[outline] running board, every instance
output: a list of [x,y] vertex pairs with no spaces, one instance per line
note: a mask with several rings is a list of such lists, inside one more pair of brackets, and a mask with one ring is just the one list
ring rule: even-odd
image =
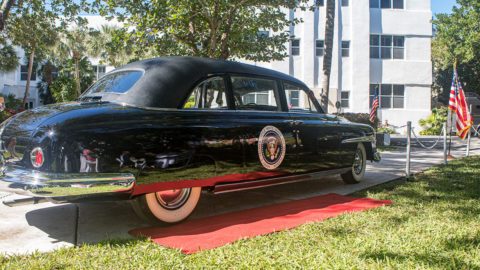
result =
[[3,204],[8,206],[11,207],[26,205],[37,204],[41,203],[48,202],[48,200],[47,198],[39,197],[31,197],[29,198],[15,199],[11,200],[7,200],[3,201]]
[[323,177],[336,174],[341,174],[349,171],[352,167],[347,167],[349,168],[338,169],[320,172],[311,173],[299,175],[272,178],[257,180],[245,181],[230,183],[218,184],[213,187],[210,191],[215,194],[219,194],[237,191],[266,187],[278,185],[303,181],[311,179]]

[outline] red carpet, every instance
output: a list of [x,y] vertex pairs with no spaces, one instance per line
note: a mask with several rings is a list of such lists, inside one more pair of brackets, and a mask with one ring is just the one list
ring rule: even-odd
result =
[[391,204],[391,201],[343,196],[336,194],[330,194],[322,196],[289,202],[210,217],[190,220],[170,227],[154,227],[135,229],[129,232],[132,236],[148,236],[153,241],[164,246],[179,249],[187,255],[202,250],[210,249],[243,239],[266,234],[296,227],[307,222],[321,221],[327,218],[333,217],[346,212],[357,212]]

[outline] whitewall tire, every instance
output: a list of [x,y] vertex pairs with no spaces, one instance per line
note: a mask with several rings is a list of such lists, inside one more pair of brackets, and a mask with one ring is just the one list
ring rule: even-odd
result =
[[140,196],[132,200],[132,206],[137,215],[143,219],[151,223],[166,223],[168,224],[177,223],[187,218],[194,210],[199,200],[201,192],[201,187],[196,187],[192,188],[188,188],[164,191],[146,194]]
[[355,184],[360,182],[364,176],[366,169],[366,160],[367,162],[366,151],[365,147],[362,143],[358,143],[355,153],[354,161],[353,161],[351,170],[343,174],[341,174],[341,176],[344,182],[348,184]]

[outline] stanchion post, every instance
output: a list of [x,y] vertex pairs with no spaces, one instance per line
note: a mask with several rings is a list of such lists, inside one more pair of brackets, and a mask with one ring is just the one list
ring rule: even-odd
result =
[[[471,128],[473,127],[470,127],[468,131],[467,146],[466,151],[466,155],[468,158],[470,150],[471,132]],[[472,111],[472,104],[470,104],[469,106],[470,114]]]
[[411,121],[408,121],[407,124],[407,135],[406,154],[406,172],[405,170],[406,175],[406,179],[409,180],[410,176],[410,161],[411,143]]
[[443,134],[443,165],[446,165],[447,163],[447,124],[445,123],[444,122],[442,130]]

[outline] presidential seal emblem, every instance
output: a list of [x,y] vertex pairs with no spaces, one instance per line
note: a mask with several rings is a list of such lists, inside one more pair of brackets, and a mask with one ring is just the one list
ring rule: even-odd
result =
[[271,170],[275,169],[280,166],[285,156],[286,148],[286,144],[283,135],[280,130],[273,126],[267,126],[262,129],[259,137],[258,144],[258,153],[260,161],[265,168]]

